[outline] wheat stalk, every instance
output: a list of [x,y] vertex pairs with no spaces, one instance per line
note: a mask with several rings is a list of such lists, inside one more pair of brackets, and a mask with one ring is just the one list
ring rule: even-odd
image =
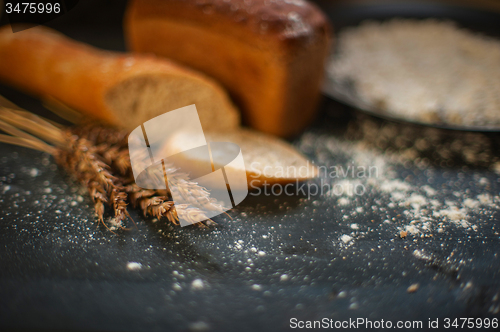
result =
[[[110,203],[114,210],[115,223],[119,226],[129,215],[126,209],[126,202],[127,196],[118,178],[114,176],[110,173],[110,167],[96,156],[95,151],[97,149],[86,140],[73,135],[67,134],[67,148],[58,150],[54,155],[57,163],[65,168],[70,173],[74,175],[82,184],[87,186],[90,196],[93,198],[98,218],[104,225],[103,218],[103,203]],[[106,194],[106,199],[102,196]]]
[[[166,191],[143,189],[134,184],[127,144],[127,132],[98,125],[87,124],[70,129],[55,125],[44,119],[28,112],[0,107],[0,129],[14,136],[0,135],[0,142],[18,145],[47,152],[54,156],[57,163],[63,167],[83,185],[87,187],[89,194],[93,201],[98,220],[107,227],[104,221],[105,205],[110,205],[114,211],[114,218],[113,223],[120,227],[123,220],[130,217],[126,207],[129,201],[133,207],[139,206],[145,215],[150,215],[158,218],[165,217],[172,223],[178,224],[179,216],[194,224],[198,224],[209,219],[202,211],[187,204],[174,204],[169,198]],[[222,206],[212,199],[206,189],[191,181],[186,173],[178,173],[174,167],[166,167],[167,175],[177,191],[187,200],[196,195],[192,203],[202,202],[202,206],[210,210],[224,211]]]
[[[99,145],[96,150],[100,155],[115,171],[123,176],[128,176],[129,180],[123,182],[133,184],[134,182],[126,137],[122,133],[108,127],[100,127],[95,125],[85,130],[79,128],[75,133],[83,132],[84,137],[94,139],[92,142]],[[210,193],[206,189],[195,182],[191,181],[188,174],[179,172],[173,165],[165,164],[165,171],[169,184],[169,188],[172,194],[177,197],[182,197],[182,203],[191,204],[203,207],[203,209],[210,211],[215,211],[220,213],[225,211],[224,207],[214,199],[210,197]],[[159,183],[164,181],[163,175],[156,172],[151,172],[148,176],[155,177],[160,177],[155,180]],[[140,160],[144,158],[139,157],[135,160]],[[102,144],[107,140],[108,144]],[[149,155],[145,158],[149,161]]]
[[91,142],[95,145],[104,145],[124,148],[128,148],[128,132],[124,130],[120,130],[116,128],[94,123],[84,123],[72,128],[71,129],[72,133]]

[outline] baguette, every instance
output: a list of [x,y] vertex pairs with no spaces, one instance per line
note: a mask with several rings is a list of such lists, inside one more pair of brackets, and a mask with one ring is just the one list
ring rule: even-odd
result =
[[286,137],[300,133],[314,119],[319,99],[326,58],[330,48],[331,28],[325,16],[315,5],[303,0],[230,0],[169,0],[130,0],[125,19],[125,37],[131,51],[151,53],[166,57],[205,73],[222,83],[241,110],[244,122],[255,129],[271,134]]
[[222,88],[208,77],[164,59],[159,59],[153,56],[133,55],[100,50],[82,43],[74,41],[48,28],[38,27],[15,33],[7,25],[0,29],[0,80],[41,97],[55,99],[87,115],[127,129],[132,130],[146,121],[165,112],[193,104],[197,107],[202,126],[206,129],[228,130],[239,126],[239,114]]

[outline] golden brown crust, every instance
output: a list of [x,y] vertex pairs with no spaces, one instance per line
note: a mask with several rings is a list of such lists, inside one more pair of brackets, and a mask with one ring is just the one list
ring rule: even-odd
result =
[[154,54],[166,57],[200,71],[218,80],[229,91],[232,98],[242,111],[244,122],[252,127],[267,133],[285,137],[295,135],[305,128],[314,118],[319,99],[325,61],[330,47],[330,27],[323,13],[312,4],[301,0],[173,0],[169,1],[153,0],[130,0],[125,20],[125,29],[128,45],[133,51]]
[[[330,29],[325,16],[317,7],[308,1],[300,0],[167,0],[134,0],[134,15],[145,17],[176,20],[191,24],[203,26],[213,31],[240,38],[258,35],[263,39],[273,38],[285,42],[300,41],[294,45],[310,41],[318,35],[326,35]],[[248,42],[259,43],[260,39],[251,38]]]
[[[18,32],[14,34],[8,25],[0,29],[0,79],[6,82],[42,97],[50,96],[86,114],[91,115],[99,119],[130,128],[130,121],[125,125],[123,117],[119,110],[113,110],[106,101],[106,96],[113,87],[132,78],[148,76],[157,77],[167,76],[172,79],[189,80],[209,87],[214,94],[219,95],[221,102],[220,108],[227,108],[234,118],[232,128],[238,125],[238,117],[223,89],[205,76],[163,59],[148,55],[133,55],[104,51],[72,40],[48,28],[38,27]],[[199,112],[201,105],[197,105]]]

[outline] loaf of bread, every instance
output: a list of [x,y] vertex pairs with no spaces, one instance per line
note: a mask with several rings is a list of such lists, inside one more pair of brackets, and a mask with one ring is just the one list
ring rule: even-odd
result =
[[126,13],[125,22],[126,39],[131,51],[151,53],[169,58],[205,73],[222,83],[238,106],[242,109],[244,122],[252,127],[264,132],[285,137],[297,134],[313,120],[319,99],[325,62],[329,47],[331,29],[324,15],[314,4],[300,0],[131,0]]
[[48,28],[37,27],[15,33],[7,26],[0,29],[0,80],[42,97],[51,97],[85,114],[131,130],[153,117],[195,103],[204,129],[228,130],[239,126],[239,115],[223,88],[206,76],[163,59],[152,56],[124,54],[100,50],[72,40]]

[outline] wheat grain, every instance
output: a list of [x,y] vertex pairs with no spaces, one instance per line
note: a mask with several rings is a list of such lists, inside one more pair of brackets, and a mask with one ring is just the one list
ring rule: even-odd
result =
[[[104,221],[105,205],[110,205],[114,211],[113,224],[122,227],[122,222],[130,216],[127,210],[128,201],[135,207],[139,206],[143,212],[145,216],[150,215],[158,218],[165,217],[172,223],[177,224],[180,217],[193,224],[198,224],[209,219],[201,210],[188,204],[174,204],[169,193],[165,190],[156,190],[142,189],[135,184],[132,172],[127,142],[127,132],[99,125],[86,124],[69,129],[57,126],[39,117],[21,110],[11,110],[1,107],[0,114],[2,123],[14,136],[2,135],[0,141],[46,151],[53,155],[57,163],[61,166],[87,189],[94,205],[98,220],[107,227]],[[223,207],[214,200],[206,189],[191,181],[187,174],[181,173],[171,166],[167,166],[166,171],[175,193],[180,195],[185,201],[197,204],[208,210],[224,212]],[[162,176],[160,180],[164,181],[163,174],[153,174],[153,176]],[[39,139],[45,140],[56,146],[46,144]]]
[[[109,202],[114,207],[114,217],[119,224],[129,216],[126,207],[127,194],[123,191],[123,187],[118,178],[112,175],[109,171],[110,167],[95,155],[95,148],[86,140],[73,135],[67,134],[67,144],[68,148],[60,150],[55,155],[56,161],[66,169],[69,173],[74,175],[82,184],[87,186],[90,194],[94,201],[99,220],[103,222],[103,203]],[[103,199],[104,192],[108,198],[107,200]]]
[[[116,129],[98,126],[95,128],[90,127],[87,131],[80,128],[72,132],[77,133],[82,132],[84,136],[93,139],[92,143],[98,146],[96,152],[109,165],[118,173],[124,176],[128,176],[129,180],[123,181],[126,184],[133,184],[134,182],[130,160],[128,145],[124,143],[126,135],[122,133],[116,133]],[[201,207],[208,211],[224,212],[225,208],[214,199],[210,197],[210,193],[206,189],[195,182],[190,180],[189,175],[181,172],[170,164],[165,164],[165,173],[167,176],[170,190],[172,195],[182,199],[181,204],[190,204]],[[149,155],[144,151],[137,151],[140,155],[134,156],[134,160],[139,161],[144,160],[145,164],[144,168],[153,183],[164,183],[164,175],[154,170],[146,169],[149,164]],[[109,142],[103,144],[104,140],[109,140]]]

